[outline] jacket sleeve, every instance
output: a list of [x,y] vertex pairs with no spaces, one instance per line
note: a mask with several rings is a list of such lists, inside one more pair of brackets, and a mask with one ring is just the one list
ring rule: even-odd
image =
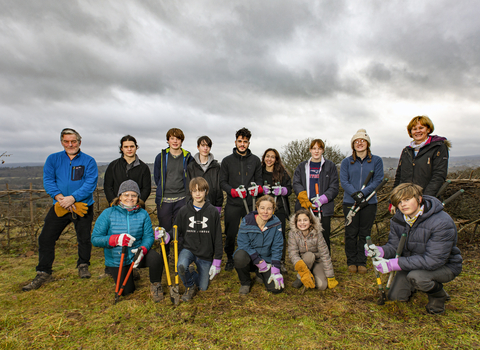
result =
[[110,210],[107,209],[103,211],[97,219],[95,223],[91,238],[91,242],[93,246],[103,248],[113,248],[109,244],[109,240],[110,236],[109,232],[110,226],[110,220],[109,216]]
[[186,183],[187,187],[186,194],[186,204],[192,198],[191,195],[190,191],[188,190],[189,188],[190,181],[195,177],[193,165],[195,164],[191,163],[187,166],[186,175]]
[[296,197],[301,192],[306,190],[304,179],[302,179],[302,173],[303,173],[301,168],[304,167],[304,162],[303,162],[299,164],[295,170],[293,180],[293,192],[294,190]]
[[424,255],[412,255],[408,257],[400,257],[398,261],[399,266],[404,270],[408,271],[415,270],[424,270],[433,271],[443,266],[447,263],[457,235],[454,223],[446,220],[443,220],[439,222],[435,222],[435,226],[431,228],[432,231],[430,237],[426,243]]
[[255,256],[259,256],[258,252],[252,247],[247,229],[246,230],[247,225],[244,218],[243,218],[239,229],[237,237],[237,241],[238,249],[241,249],[245,251],[252,257],[252,255]]
[[215,181],[216,191],[215,206],[217,206],[222,207],[224,200],[224,196],[222,188],[220,186],[220,169],[219,167],[216,173],[217,173],[213,180]]
[[219,215],[217,210],[215,209],[214,208],[213,212],[215,216],[215,222],[214,243],[214,259],[221,260],[222,260],[223,251],[222,232],[220,215]]
[[402,150],[399,161],[397,167],[393,188],[397,187],[400,183],[401,179],[401,168],[402,160],[405,150],[406,149]]
[[318,238],[317,245],[318,252],[320,253],[320,258],[323,264],[324,271],[327,278],[331,278],[334,277],[334,271],[333,266],[328,248],[328,247],[322,234],[323,233],[319,233],[317,237]]
[[54,199],[55,195],[62,194],[58,187],[56,181],[55,170],[56,172],[54,161],[54,155],[50,155],[47,159],[44,166],[43,171],[43,182],[45,191]]
[[287,195],[284,197],[288,197],[292,192],[292,189],[291,178],[287,172],[285,171],[283,175],[282,183],[281,185],[287,189]]
[[281,261],[283,250],[283,239],[282,230],[281,232],[282,227],[280,223],[279,225],[275,226],[274,229],[274,237],[271,248],[272,265],[280,269],[281,265]]
[[148,165],[144,164],[145,166],[145,170],[142,174],[142,185],[140,197],[145,203],[149,197],[151,193],[152,188],[151,181],[151,175],[150,170],[148,167]]
[[297,242],[295,238],[295,233],[291,231],[289,232],[288,241],[288,254],[294,267],[297,262],[302,259],[301,258],[299,248]]
[[[395,223],[392,218],[392,220],[390,220],[390,230],[389,237],[387,242],[382,248],[384,251],[384,258],[387,259],[394,258],[396,254],[397,247],[398,247],[401,235],[403,232],[403,227],[398,224]],[[395,214],[395,216],[399,215],[400,217],[400,214]]]
[[160,152],[156,157],[154,163],[154,181],[156,186],[158,187],[161,176],[161,164],[162,152]]
[[443,142],[442,144],[432,157],[431,162],[432,162],[431,169],[431,179],[426,187],[423,192],[424,195],[428,195],[435,196],[440,188],[446,180],[448,169],[448,163],[449,155],[447,146]]
[[231,196],[231,190],[233,187],[229,185],[229,171],[226,159],[224,159],[221,164],[220,175],[219,177],[220,181],[220,185],[221,189],[227,193],[227,196]]
[[333,201],[335,199],[339,192],[339,186],[338,173],[335,164],[332,162],[330,162],[331,166],[331,168],[329,171],[330,176],[330,180],[327,188],[324,192],[323,194],[328,198],[329,202]]
[[89,158],[89,160],[86,165],[85,176],[85,180],[82,186],[72,193],[72,197],[73,196],[77,202],[81,202],[87,199],[95,190],[97,186],[98,174],[98,170],[96,162],[93,158]]
[[257,163],[255,169],[255,173],[254,180],[255,178],[255,183],[260,186],[261,185],[263,185],[262,180],[262,169],[261,162],[257,157]]
[[342,161],[340,171],[340,179],[342,187],[347,195],[352,195],[356,190],[355,188],[350,182],[349,170],[350,164],[349,158],[347,157]]
[[144,215],[143,230],[142,240],[140,245],[145,247],[148,250],[150,250],[153,244],[154,240],[154,234],[151,220],[147,211],[143,209],[141,211]]
[[382,181],[384,177],[383,162],[383,160],[379,157],[374,157],[373,161],[374,163],[374,174],[372,180],[362,191],[366,197],[367,196],[371,194]]
[[110,204],[116,196],[113,185],[114,181],[113,176],[114,178],[113,171],[113,163],[115,162],[111,162],[108,166],[105,172],[104,179],[104,191],[108,204]]

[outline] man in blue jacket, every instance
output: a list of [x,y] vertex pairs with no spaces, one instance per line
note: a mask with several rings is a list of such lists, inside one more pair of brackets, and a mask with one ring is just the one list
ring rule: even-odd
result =
[[44,166],[43,179],[45,191],[53,198],[53,204],[46,216],[44,226],[38,240],[39,246],[39,262],[36,268],[37,276],[28,284],[22,288],[23,292],[35,289],[52,280],[52,267],[55,256],[55,245],[63,230],[69,223],[73,222],[77,235],[79,257],[77,261],[78,274],[82,278],[91,278],[88,268],[91,252],[91,241],[90,236],[93,217],[93,193],[97,185],[98,171],[96,162],[92,157],[80,151],[81,137],[75,130],[68,128],[62,130],[60,138],[64,151],[52,154],[47,159]]

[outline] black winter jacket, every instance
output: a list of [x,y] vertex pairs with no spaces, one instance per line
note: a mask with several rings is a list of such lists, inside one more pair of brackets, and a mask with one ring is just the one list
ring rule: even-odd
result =
[[[217,160],[213,160],[209,165],[206,171],[204,172],[201,166],[194,160],[187,165],[187,187],[191,180],[196,177],[203,177],[207,182],[209,186],[209,190],[207,198],[213,206],[218,207],[222,207],[224,197],[223,196],[223,192],[220,186],[220,181],[219,177],[220,173],[220,165]],[[191,199],[191,195],[189,191],[187,191],[187,201]]]
[[140,197],[143,201],[147,200],[151,192],[151,174],[148,166],[137,157],[133,163],[133,167],[127,171],[128,162],[122,157],[115,160],[110,163],[107,168],[104,177],[104,190],[108,203],[111,203],[117,196],[121,183],[127,180],[132,180],[136,182],[140,189]]
[[422,187],[424,195],[436,196],[438,191],[446,179],[448,170],[448,163],[450,142],[443,137],[435,136],[431,136],[431,141],[420,149],[415,158],[414,149],[408,146],[403,149],[398,165],[395,178],[394,187],[402,183],[412,182]]
[[220,220],[220,216],[216,208],[207,201],[198,213],[193,206],[191,199],[187,204],[180,209],[174,223],[178,228],[179,253],[183,248],[187,249],[197,257],[203,260],[212,261],[215,259],[221,260],[223,255],[222,232]]
[[[329,202],[321,206],[322,215],[327,216],[333,216],[334,212],[334,200],[338,194],[339,188],[338,172],[336,166],[332,161],[325,159],[321,172],[320,172],[318,181],[319,185],[319,195],[325,195]],[[309,164],[310,160],[302,162],[298,165],[295,171],[293,181],[293,189],[296,195],[303,191],[308,191],[309,187],[307,183],[306,172],[306,165]],[[297,198],[295,205],[295,210],[299,210],[301,206]],[[316,196],[310,193],[309,198]]]
[[402,234],[406,232],[407,236],[405,245],[401,256],[397,261],[402,270],[408,271],[417,270],[425,270],[432,271],[444,266],[448,267],[457,277],[462,270],[462,259],[460,251],[456,245],[457,241],[457,232],[456,227],[452,219],[443,209],[442,203],[433,196],[422,196],[424,205],[424,213],[418,217],[411,228],[404,220],[403,215],[398,209],[390,223],[390,232],[387,244],[382,247],[384,251],[384,258],[394,258]]
[[[287,196],[279,196],[277,200],[276,205],[275,213],[284,213],[287,217],[290,216],[289,196],[292,192],[291,178],[285,170],[280,186],[287,188]],[[268,171],[262,166],[262,185],[264,185],[266,180],[268,185],[272,186],[276,185],[273,182],[273,173]],[[283,207],[285,202],[286,208]],[[273,197],[273,192],[272,195]]]
[[220,178],[220,186],[227,194],[227,205],[231,205],[239,207],[243,205],[243,200],[240,198],[233,198],[231,195],[231,189],[235,189],[242,185],[244,186],[247,191],[247,202],[250,208],[252,204],[252,198],[248,193],[251,182],[255,182],[258,186],[262,185],[262,168],[260,159],[248,149],[246,155],[242,156],[236,152],[236,148],[234,148],[232,154],[224,158],[221,163]]

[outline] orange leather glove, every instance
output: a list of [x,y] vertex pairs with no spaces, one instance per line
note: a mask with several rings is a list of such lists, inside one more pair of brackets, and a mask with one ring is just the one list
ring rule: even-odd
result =
[[301,280],[303,284],[306,288],[315,288],[315,282],[313,274],[311,272],[303,260],[299,260],[295,265],[295,270],[299,273]]
[[70,213],[70,211],[61,207],[59,202],[57,202],[56,204],[55,202],[54,210],[57,216],[58,217],[62,217],[68,213]]
[[84,216],[88,211],[88,206],[86,203],[80,202],[75,202],[74,205],[77,208],[73,210],[75,213],[81,217],[85,217]]
[[309,199],[306,191],[303,191],[298,194],[297,198],[302,207],[308,210],[309,208],[313,208],[313,204],[311,203]]

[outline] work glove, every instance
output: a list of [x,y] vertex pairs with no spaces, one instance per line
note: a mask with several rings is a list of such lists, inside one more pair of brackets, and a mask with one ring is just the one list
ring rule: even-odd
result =
[[56,202],[54,208],[55,214],[56,212],[57,217],[62,217],[68,213],[70,213],[70,211],[69,210],[62,207],[61,206],[59,202]]
[[385,255],[384,254],[383,248],[377,246],[373,244],[372,243],[369,247],[368,244],[365,244],[364,246],[365,252],[365,256],[373,258],[381,258]]
[[313,206],[309,199],[306,191],[303,191],[298,194],[297,199],[298,199],[301,206],[306,209],[313,208]]
[[281,274],[279,269],[273,266],[272,268],[271,266],[271,274],[267,282],[269,284],[273,281],[275,284],[275,289],[279,290],[283,288],[284,288],[284,280],[282,275]]
[[274,197],[275,196],[286,196],[288,191],[286,187],[278,186],[273,186],[275,187],[272,187]]
[[254,264],[258,267],[260,273],[264,273],[268,271],[270,269],[271,265],[266,263],[265,260],[261,260],[258,264]]
[[148,250],[143,246],[139,247],[141,248],[136,248],[131,250],[131,251],[134,255],[137,253],[138,249],[141,249],[140,253],[136,260],[135,259],[133,268],[137,268],[144,256],[147,254]]
[[73,209],[74,212],[81,217],[85,217],[84,216],[88,211],[88,206],[86,203],[82,202],[76,202],[74,203],[75,209]]
[[336,277],[331,277],[333,278],[327,278],[328,288],[331,289],[335,288],[337,286],[339,282],[334,278]]
[[358,206],[362,201],[362,198],[363,200],[365,196],[364,195],[361,191],[356,191],[358,192],[354,192],[351,196],[355,201]]
[[271,191],[271,186],[269,185],[264,185],[263,188],[263,192],[266,196],[267,195],[271,194],[272,190]]
[[390,259],[379,258],[376,260],[372,260],[372,262],[374,266],[377,270],[378,271],[383,274],[388,273],[394,271],[400,271],[401,269],[399,265],[398,264],[398,258]]
[[312,198],[313,206],[317,208],[319,208],[324,204],[328,203],[328,198],[324,195],[320,195],[322,196]]
[[300,276],[300,278],[303,284],[306,288],[315,288],[315,280],[313,275],[303,260],[299,260],[295,265],[294,267]]
[[109,239],[109,245],[113,247],[118,246],[126,246],[131,247],[135,241],[137,239],[129,234],[123,233],[124,234],[111,235]]
[[217,207],[219,206],[215,207],[217,210],[220,216],[222,208],[221,206]]
[[252,186],[248,188],[249,194],[254,197],[258,197],[257,196],[262,194],[263,193],[263,189],[262,186],[259,186],[254,183],[252,183]]
[[359,208],[359,210],[360,210],[369,205],[367,200],[365,198],[358,204],[357,204]]
[[221,260],[219,259],[214,259],[210,268],[209,273],[210,278],[208,279],[213,280],[214,277],[219,274],[221,270],[220,265],[221,267]]
[[234,198],[240,198],[245,199],[247,194],[246,190],[242,187],[241,189],[240,187],[235,189],[232,188],[231,191],[231,196]]
[[155,240],[160,240],[162,237],[164,240],[165,244],[168,244],[171,238],[170,236],[163,227],[156,227],[154,232]]
[[394,215],[396,211],[395,205],[394,207],[390,202],[388,209],[390,213],[390,214]]

